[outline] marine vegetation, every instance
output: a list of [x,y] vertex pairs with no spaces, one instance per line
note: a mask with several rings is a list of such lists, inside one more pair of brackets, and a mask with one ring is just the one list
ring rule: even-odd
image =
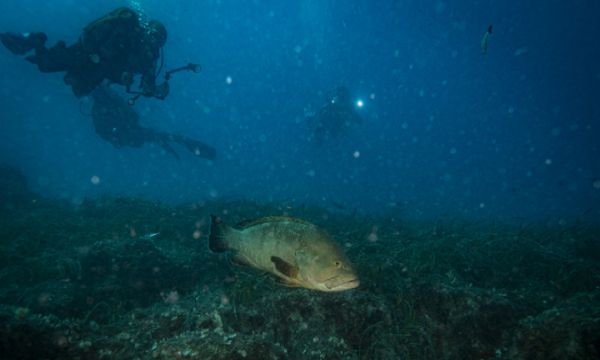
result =
[[[0,189],[0,351],[4,358],[35,359],[506,359],[597,359],[600,355],[600,227],[596,224],[481,224],[453,218],[414,221],[393,213],[376,217],[335,213],[315,207],[283,208],[278,203],[255,203],[248,201],[214,201],[171,206],[138,198],[108,197],[89,199],[78,205],[42,198],[28,190],[23,177],[13,169],[3,166]],[[242,219],[279,215],[303,218],[325,230],[343,248],[361,279],[360,287],[342,292],[329,293],[300,288],[284,287],[252,269],[244,269],[209,251],[207,233],[213,212],[234,223]]]

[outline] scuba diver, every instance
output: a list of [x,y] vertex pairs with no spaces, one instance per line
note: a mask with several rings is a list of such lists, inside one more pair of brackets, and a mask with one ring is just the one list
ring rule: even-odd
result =
[[178,153],[171,147],[170,143],[176,143],[182,145],[195,155],[213,161],[216,157],[216,150],[212,147],[199,141],[180,135],[172,134],[142,127],[139,122],[139,116],[129,104],[120,96],[105,85],[101,85],[91,93],[93,101],[92,110],[92,119],[96,133],[102,138],[118,148],[127,146],[139,148],[146,143],[155,143],[159,145],[168,153],[180,160]]
[[358,113],[352,100],[348,89],[344,86],[339,86],[336,90],[335,94],[320,108],[318,112],[307,117],[308,125],[312,133],[311,137],[314,138],[317,144],[321,144],[325,141],[340,136],[345,133],[348,128],[352,125],[362,123],[362,118]]
[[[28,34],[0,33],[0,42],[15,55],[27,55],[26,60],[37,65],[41,72],[66,72],[64,79],[65,83],[71,86],[76,97],[87,96],[105,80],[125,86],[127,92],[135,95],[130,101],[131,106],[139,96],[163,99],[169,94],[168,81],[172,73],[183,70],[199,71],[199,64],[190,64],[167,72],[163,83],[156,85],[156,79],[162,68],[163,60],[162,48],[167,41],[167,31],[163,24],[156,20],[142,21],[142,15],[126,7],[120,7],[86,26],[77,42],[68,46],[61,40],[48,49],[45,45],[48,36],[40,31]],[[142,75],[138,90],[132,90],[135,75]]]
[[486,32],[484,34],[481,41],[481,51],[482,55],[487,55],[489,37],[492,33],[492,25],[489,25]]

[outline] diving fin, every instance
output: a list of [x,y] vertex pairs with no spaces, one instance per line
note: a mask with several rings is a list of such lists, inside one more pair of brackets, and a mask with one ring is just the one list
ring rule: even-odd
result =
[[0,33],[0,40],[5,47],[15,55],[24,55],[30,51],[34,49],[42,48],[47,40],[47,36],[43,33],[37,33],[25,34],[27,35],[13,33],[7,32],[9,33]]

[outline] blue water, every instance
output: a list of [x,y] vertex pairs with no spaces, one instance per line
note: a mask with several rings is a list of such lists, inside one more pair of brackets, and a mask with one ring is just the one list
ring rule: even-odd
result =
[[[50,45],[59,40],[75,42],[85,24],[118,6],[132,6],[165,23],[170,35],[165,47],[166,69],[197,61],[203,67],[201,74],[175,74],[167,100],[142,99],[135,105],[144,125],[197,138],[217,147],[218,158],[214,163],[183,153],[180,162],[156,147],[116,149],[95,134],[90,121],[90,100],[77,100],[62,80],[62,73],[42,74],[31,64],[0,47],[0,160],[21,167],[35,192],[79,204],[84,198],[107,194],[139,195],[174,203],[229,197],[278,202],[291,206],[311,204],[366,213],[387,212],[404,217],[455,216],[487,220],[556,222],[600,219],[600,22],[600,4],[597,0],[508,2],[504,1],[350,1],[316,0],[294,1],[101,1],[80,3],[76,1],[3,0],[0,4],[0,31],[46,31]],[[366,105],[359,110],[365,121],[343,136],[319,147],[310,141],[303,114],[320,107],[334,88],[343,84]],[[494,25],[486,56],[479,50],[482,36],[490,24]]]

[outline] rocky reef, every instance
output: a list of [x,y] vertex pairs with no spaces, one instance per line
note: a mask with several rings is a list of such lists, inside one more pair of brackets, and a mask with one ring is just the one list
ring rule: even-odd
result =
[[[106,197],[87,200],[76,206],[43,198],[28,191],[24,179],[14,168],[2,167],[0,223],[0,352],[5,359],[441,359],[597,359],[600,355],[600,226],[596,224],[494,224],[447,218],[434,221],[412,221],[395,214],[375,217],[337,213],[314,207],[249,202],[242,200],[192,203],[174,207],[138,198]],[[281,286],[258,272],[233,265],[225,256],[210,253],[207,248],[208,216],[214,212],[232,222],[267,215],[293,215],[319,224],[343,245],[361,277],[361,288],[339,293],[324,293]]]

